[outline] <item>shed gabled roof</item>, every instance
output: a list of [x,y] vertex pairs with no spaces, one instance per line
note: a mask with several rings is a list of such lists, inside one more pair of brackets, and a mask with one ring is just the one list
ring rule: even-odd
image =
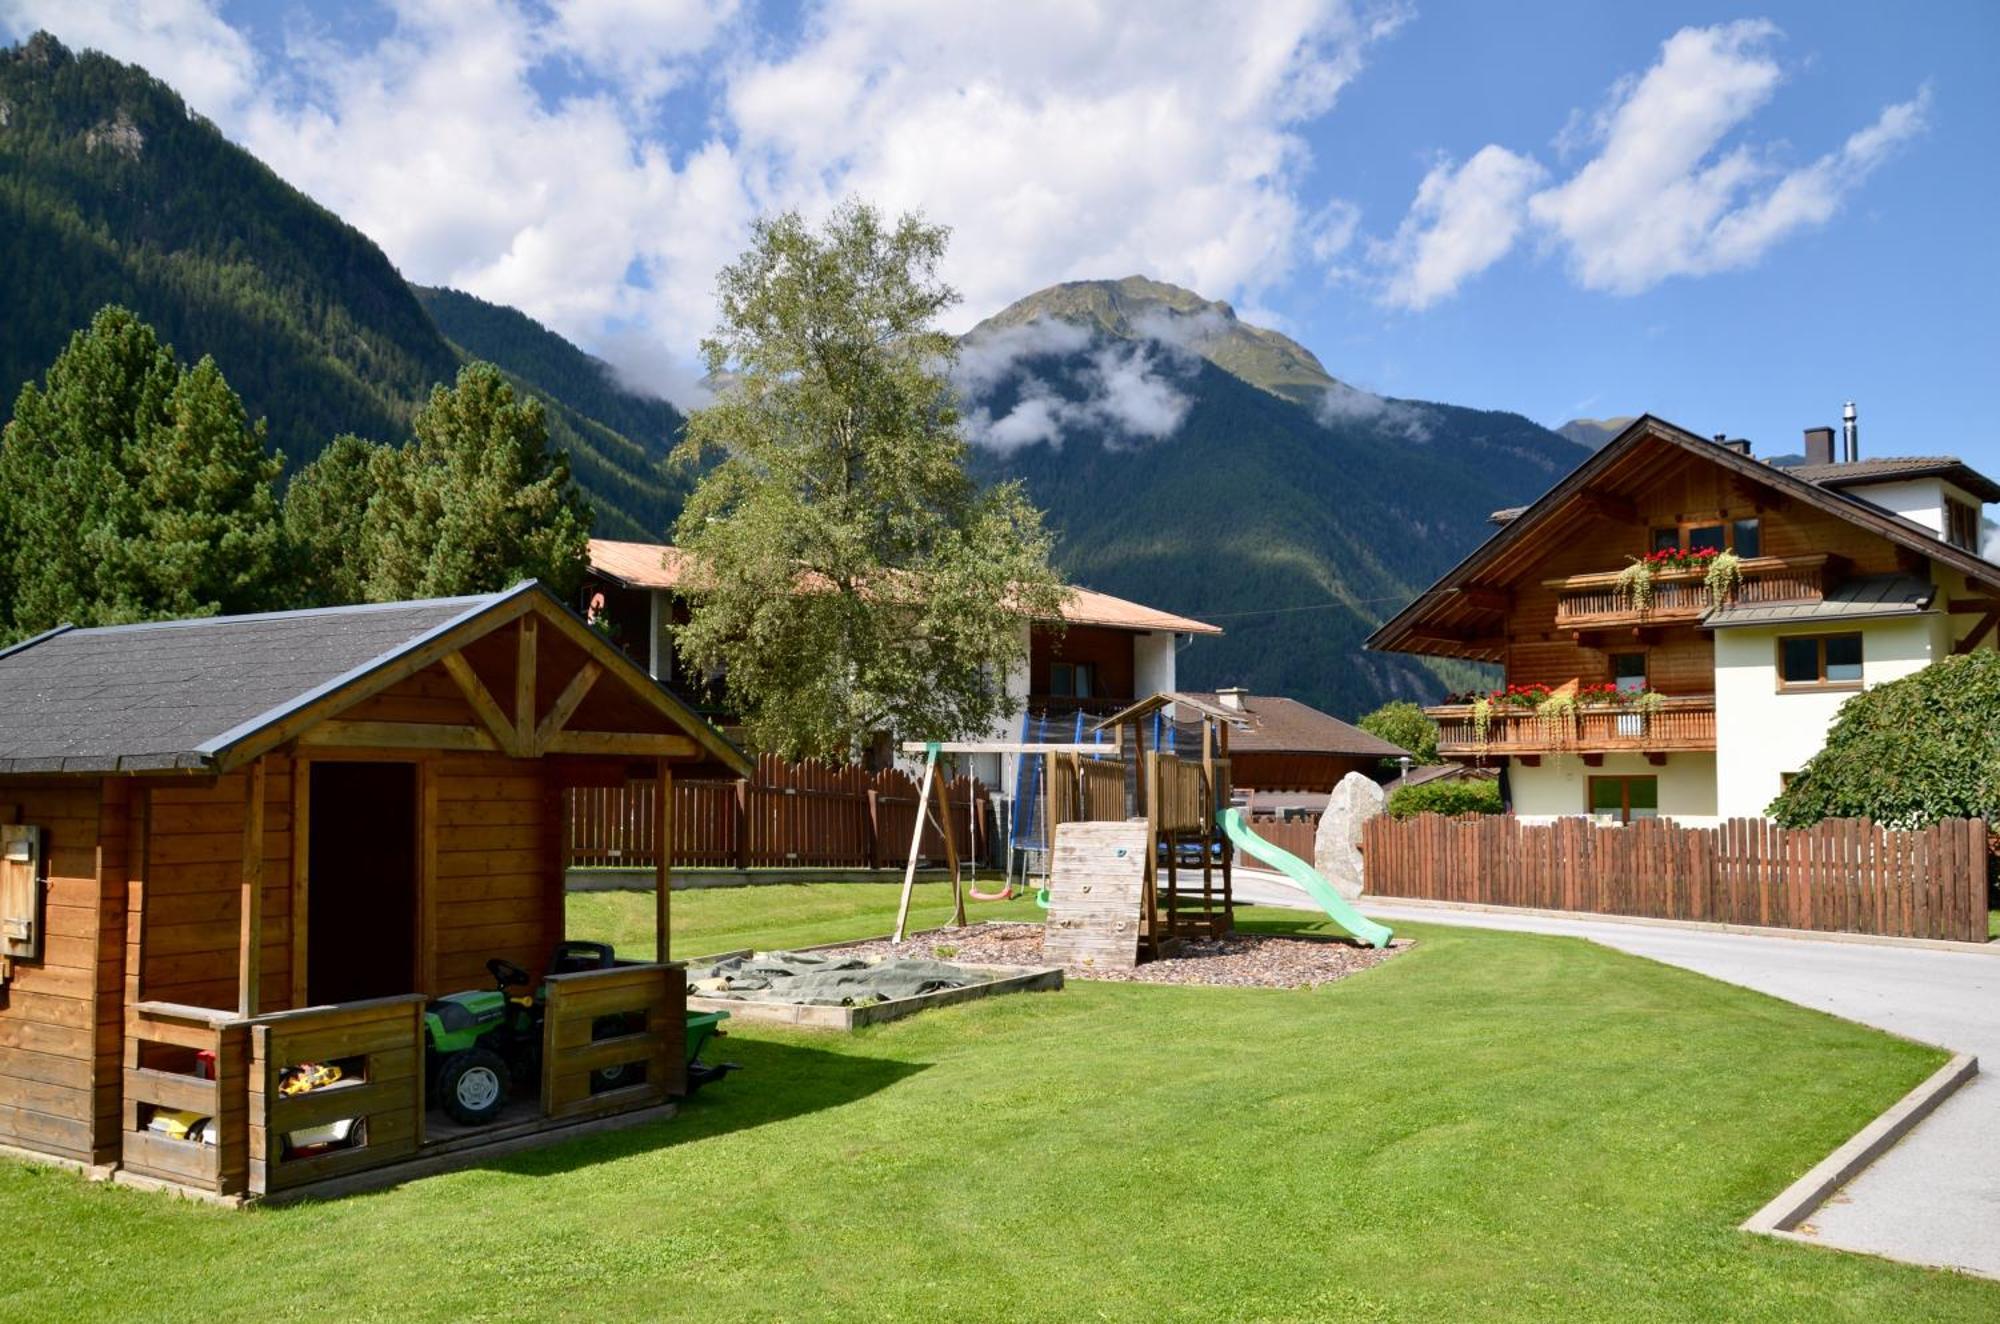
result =
[[594,634],[540,585],[529,581],[497,594],[80,629],[61,627],[0,653],[0,772],[221,771],[280,741],[270,738],[286,724],[367,696],[371,682],[400,663],[427,660],[529,611],[574,621],[573,635],[605,669],[613,669],[714,756],[741,770],[748,762],[720,733]]
[[[1356,757],[1396,758],[1409,752],[1367,731],[1288,696],[1245,695],[1240,716],[1251,719],[1248,728],[1240,727],[1231,734],[1232,752],[1253,752],[1323,754]],[[1194,699],[1220,704],[1220,695],[1196,692]]]
[[2000,586],[2000,566],[1948,542],[1930,529],[1848,493],[1798,476],[1795,470],[1772,465],[1648,414],[1638,419],[1500,529],[1368,638],[1366,648],[1430,653],[1498,661],[1499,653],[1470,636],[1487,617],[1504,618],[1504,609],[1488,604],[1482,576],[1494,573],[1535,534],[1565,514],[1588,509],[1594,484],[1629,461],[1640,447],[1652,443],[1677,448],[1878,535],[1891,542],[1958,570],[1980,586]]
[[[588,548],[592,569],[603,577],[629,588],[671,591],[682,588],[695,567],[689,555],[680,548],[669,545],[591,538]],[[1065,623],[1102,626],[1128,630],[1220,635],[1222,629],[1201,621],[1078,586],[1068,586],[1060,617]]]

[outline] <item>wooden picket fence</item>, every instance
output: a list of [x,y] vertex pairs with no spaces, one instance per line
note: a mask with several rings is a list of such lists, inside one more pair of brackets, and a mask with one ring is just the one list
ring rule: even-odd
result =
[[[896,769],[873,772],[812,761],[790,762],[768,755],[758,758],[754,777],[737,781],[674,780],[671,861],[676,868],[900,868],[907,860],[920,789],[915,780]],[[620,787],[575,787],[566,792],[566,857],[571,867],[610,866],[653,868],[658,848],[651,782],[634,782]],[[933,805],[951,812],[955,843],[963,856],[971,830],[975,857],[984,852],[988,830],[986,788],[974,779],[940,779],[933,791]],[[920,863],[944,860],[943,838],[932,814],[918,847]],[[974,801],[968,824],[968,795]]]
[[1983,942],[1987,939],[1987,832],[1981,820],[1948,820],[1920,830],[1892,830],[1864,820],[1838,820],[1791,830],[1762,819],[1733,819],[1709,829],[1653,819],[1618,827],[1572,817],[1532,826],[1510,816],[1417,816],[1399,821],[1385,815],[1367,821],[1363,839],[1367,887],[1370,895],[1764,926]]
[[1313,862],[1318,823],[1317,818],[1283,821],[1273,818],[1253,818],[1249,823],[1250,829],[1269,843],[1287,851],[1309,864]]

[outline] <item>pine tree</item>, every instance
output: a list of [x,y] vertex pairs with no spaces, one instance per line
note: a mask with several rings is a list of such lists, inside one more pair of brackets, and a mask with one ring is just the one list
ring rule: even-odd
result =
[[438,386],[413,421],[413,440],[401,449],[372,456],[375,489],[360,528],[368,598],[381,601],[493,591],[534,577],[565,598],[575,590],[587,565],[591,510],[571,480],[568,457],[550,448],[541,404],[532,398],[519,401],[505,377],[489,363],[472,363],[461,370],[453,387]]
[[298,605],[340,605],[367,601],[368,568],[362,540],[368,504],[376,491],[376,466],[394,462],[389,448],[351,435],[342,435],[295,475],[286,490],[283,508],[284,529],[290,551],[293,592]]
[[249,424],[241,402],[210,359],[185,370],[149,326],[123,307],[109,306],[73,337],[39,385],[24,386],[0,444],[0,519],[7,584],[6,629],[16,638],[65,622],[90,625],[260,609],[279,594],[281,534],[273,485],[281,464],[265,451],[263,424]]

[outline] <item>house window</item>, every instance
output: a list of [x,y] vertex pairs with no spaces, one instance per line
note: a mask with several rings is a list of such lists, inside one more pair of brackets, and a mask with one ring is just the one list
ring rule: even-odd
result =
[[1755,518],[1734,520],[1732,526],[1732,549],[1738,557],[1745,559],[1754,558],[1760,556],[1761,536],[1760,521]]
[[1717,551],[1724,550],[1726,543],[1725,526],[1717,524],[1690,526],[1686,532],[1686,550],[1691,551],[1710,549]]
[[1643,652],[1625,652],[1610,654],[1611,672],[1616,689],[1621,692],[1632,692],[1647,689],[1646,656]]
[[1609,824],[1628,824],[1637,818],[1654,818],[1658,816],[1658,784],[1655,776],[1595,776],[1588,779],[1590,815],[1595,822]]
[[1947,498],[1946,503],[1948,541],[1955,546],[1974,551],[1978,550],[1981,517],[1979,508],[1967,503]]
[[1051,694],[1056,697],[1089,698],[1095,693],[1093,664],[1088,663],[1052,663],[1050,676]]
[[1860,687],[1863,676],[1862,635],[1854,633],[1822,636],[1793,636],[1778,640],[1779,687],[1784,689]]
[[1680,531],[1678,527],[1653,528],[1651,550],[1655,552],[1666,550],[1680,550]]

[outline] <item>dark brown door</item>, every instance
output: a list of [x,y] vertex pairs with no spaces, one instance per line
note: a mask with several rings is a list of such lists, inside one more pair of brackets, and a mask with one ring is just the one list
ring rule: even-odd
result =
[[416,767],[407,763],[325,762],[311,765],[308,829],[307,1000],[316,1005],[415,992],[417,845]]

